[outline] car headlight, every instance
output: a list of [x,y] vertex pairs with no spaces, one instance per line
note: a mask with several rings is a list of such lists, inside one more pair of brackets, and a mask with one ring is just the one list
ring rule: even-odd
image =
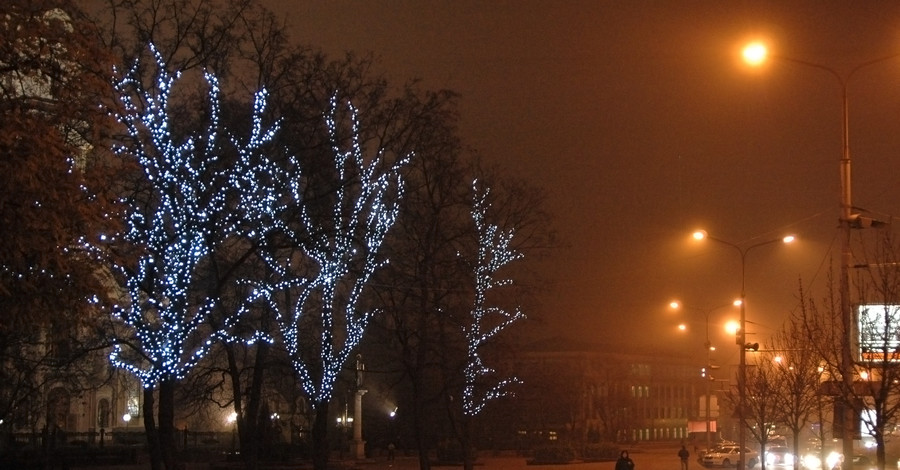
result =
[[807,454],[801,458],[801,465],[807,468],[813,469],[817,469],[821,468],[821,461],[817,455],[813,454]]
[[826,458],[826,464],[828,465],[828,469],[834,468],[841,460],[841,454],[837,452],[831,452]]

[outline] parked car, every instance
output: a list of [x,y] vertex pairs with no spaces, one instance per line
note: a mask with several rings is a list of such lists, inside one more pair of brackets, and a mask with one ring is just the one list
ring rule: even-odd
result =
[[[727,467],[736,466],[740,458],[740,447],[736,445],[722,445],[703,455],[701,463],[706,467]],[[756,466],[759,461],[759,456],[757,452],[744,447],[744,457],[747,463],[747,468],[751,469]]]
[[779,446],[768,446],[765,452],[765,461],[767,466],[793,466],[794,456],[788,447],[784,446]]

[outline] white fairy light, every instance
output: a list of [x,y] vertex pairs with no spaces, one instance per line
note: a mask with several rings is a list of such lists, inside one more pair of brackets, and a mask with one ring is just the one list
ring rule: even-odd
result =
[[512,323],[525,317],[518,307],[512,313],[502,308],[489,306],[486,297],[488,292],[493,288],[511,284],[511,279],[495,278],[496,273],[506,265],[523,257],[523,254],[510,247],[514,234],[514,230],[503,231],[497,225],[486,223],[486,215],[489,204],[487,200],[489,188],[480,193],[476,180],[473,184],[473,205],[471,213],[478,238],[478,249],[476,262],[473,270],[474,280],[474,295],[473,306],[470,312],[471,322],[462,328],[467,342],[468,360],[464,370],[465,380],[463,391],[463,410],[466,415],[473,416],[479,414],[489,401],[506,395],[508,387],[521,381],[514,377],[501,380],[495,384],[486,388],[480,382],[485,377],[493,374],[494,370],[484,365],[479,353],[482,346]]
[[[229,165],[221,161],[223,146],[219,122],[219,85],[215,76],[206,74],[209,91],[209,124],[204,134],[192,135],[176,143],[169,115],[169,98],[180,74],[167,71],[159,51],[150,46],[157,63],[156,90],[142,90],[136,65],[114,84],[124,110],[117,117],[132,138],[129,142],[114,147],[116,153],[136,160],[150,185],[152,196],[145,206],[128,200],[127,228],[124,240],[142,249],[134,267],[115,266],[124,276],[127,302],[113,309],[114,315],[135,338],[128,343],[138,354],[125,353],[123,344],[116,345],[110,355],[111,364],[134,373],[147,388],[165,379],[179,380],[207,354],[217,338],[224,339],[236,320],[228,319],[221,331],[204,332],[203,325],[219,301],[197,293],[196,279],[202,263],[230,236],[242,236],[242,230],[264,216],[271,217],[277,197],[256,181],[268,183],[283,176],[272,163],[260,156],[261,147],[271,141],[278,128],[278,123],[265,130],[262,124],[266,92],[258,93],[255,101],[251,134],[245,143],[231,136],[229,143],[237,152],[237,160]],[[258,179],[264,172],[272,177]],[[254,340],[266,339],[260,335],[254,335]]]
[[[331,137],[335,175],[339,178],[340,186],[335,193],[330,221],[315,221],[299,196],[299,187],[292,191],[294,203],[298,205],[302,232],[295,232],[283,226],[278,227],[286,237],[303,250],[304,255],[316,268],[312,274],[299,270],[290,259],[272,250],[263,257],[282,280],[276,284],[256,286],[261,295],[277,313],[280,332],[304,391],[314,406],[329,401],[339,372],[360,341],[375,311],[360,311],[359,299],[367,283],[376,270],[387,261],[378,256],[381,245],[399,213],[399,202],[403,193],[403,181],[400,171],[410,158],[403,158],[382,171],[381,155],[366,163],[359,140],[359,123],[356,109],[349,104],[352,140],[348,149],[340,148],[337,122],[338,102],[336,94],[331,101],[326,123]],[[300,319],[313,306],[319,309],[321,335],[316,364],[309,363],[301,356]],[[288,306],[274,301],[273,294],[285,289],[297,289],[295,301]]]

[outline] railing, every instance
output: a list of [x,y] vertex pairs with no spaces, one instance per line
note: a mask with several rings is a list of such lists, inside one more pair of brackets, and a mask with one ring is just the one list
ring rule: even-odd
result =
[[[9,445],[14,448],[21,449],[40,449],[45,447],[45,441],[48,447],[95,447],[116,446],[144,446],[147,441],[143,429],[136,428],[132,430],[125,430],[119,429],[111,431],[106,430],[83,432],[65,432],[47,433],[39,431],[33,432],[20,432],[12,433],[9,437]],[[200,431],[191,431],[187,429],[176,430],[176,444],[180,449],[221,447],[226,448],[232,446],[233,438],[232,432]]]

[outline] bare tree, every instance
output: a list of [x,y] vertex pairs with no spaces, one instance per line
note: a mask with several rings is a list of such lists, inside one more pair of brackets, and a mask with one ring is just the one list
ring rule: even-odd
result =
[[[808,343],[809,339],[804,333],[803,326],[799,315],[794,314],[789,322],[774,336],[772,343],[777,359],[774,376],[779,392],[776,396],[777,406],[781,413],[781,421],[792,433],[791,449],[794,456],[800,455],[800,440],[802,432],[821,410],[820,389],[820,358]],[[798,457],[793,464],[795,468],[799,468],[800,462]]]
[[[116,169],[104,142],[113,123],[101,105],[109,102],[111,86],[101,73],[108,68],[109,56],[98,41],[97,32],[83,12],[70,2],[51,0],[25,1],[13,0],[0,4],[0,132],[0,186],[6,189],[0,195],[0,220],[4,221],[0,241],[0,342],[0,435],[20,428],[46,432],[43,450],[51,450],[57,431],[67,431],[67,417],[48,412],[49,389],[58,387],[74,397],[103,382],[105,375],[96,351],[107,344],[95,333],[102,324],[91,301],[110,297],[97,273],[101,267],[82,247],[118,227],[114,218],[106,217],[114,208],[109,182]],[[1,448],[12,441],[4,438]]]
[[[737,423],[749,430],[749,434],[759,445],[759,455],[763,457],[769,438],[769,432],[773,423],[779,422],[782,418],[781,411],[778,406],[778,398],[780,391],[776,377],[776,368],[773,354],[769,351],[758,353],[755,364],[746,366],[746,382],[741,384],[739,378],[735,386],[745,388],[743,422]],[[741,406],[738,391],[731,391],[724,396],[736,410]],[[753,468],[757,463],[752,459],[747,459],[748,468]],[[762,470],[765,470],[765,459],[761,459]]]
[[[886,430],[893,426],[900,417],[897,396],[897,383],[900,378],[900,365],[897,354],[897,346],[900,342],[900,317],[896,307],[900,301],[900,277],[896,267],[896,251],[888,230],[873,232],[877,240],[871,247],[861,243],[856,255],[860,261],[854,280],[858,308],[854,315],[853,331],[843,331],[841,324],[841,311],[830,288],[822,302],[808,301],[802,321],[811,346],[820,357],[823,383],[822,391],[832,398],[835,438],[859,439],[863,432],[875,440],[879,469],[885,466],[885,443]],[[845,377],[843,363],[839,355],[841,339],[847,335],[859,336],[858,350],[854,351],[850,377]],[[838,432],[843,430],[843,410],[850,408],[855,421],[850,428],[855,430],[853,436],[843,436]]]
[[859,407],[859,415],[865,432],[875,440],[878,463],[881,469],[886,465],[885,446],[887,434],[900,420],[900,388],[898,384],[900,380],[900,267],[897,263],[897,251],[889,231],[880,232],[872,254],[873,261],[859,272],[857,283],[858,287],[859,306],[856,315],[859,332],[859,354],[854,373],[857,378],[850,397]]

